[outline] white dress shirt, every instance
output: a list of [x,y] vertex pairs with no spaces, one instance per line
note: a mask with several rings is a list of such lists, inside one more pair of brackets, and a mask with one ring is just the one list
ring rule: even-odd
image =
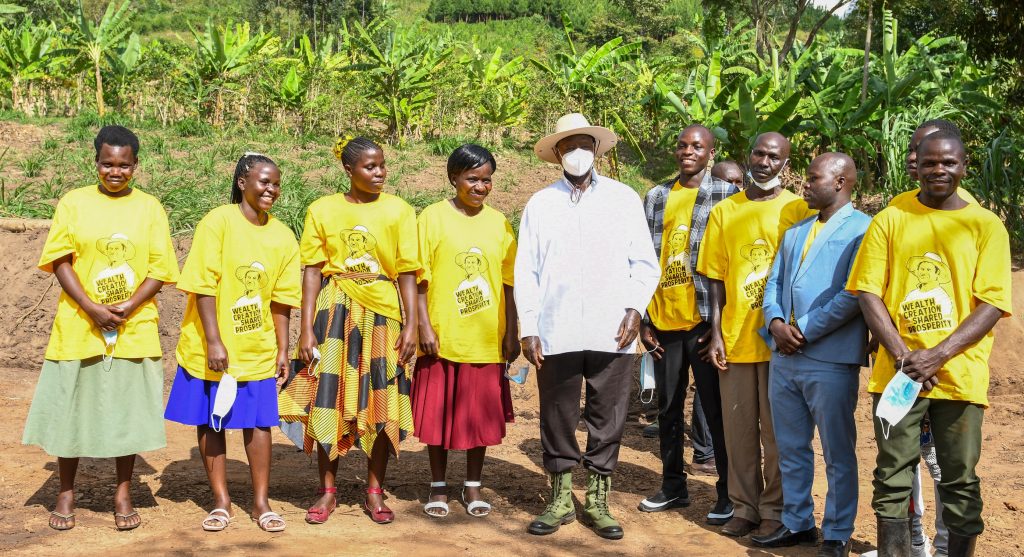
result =
[[640,197],[630,187],[595,173],[593,181],[576,204],[569,197],[574,188],[565,178],[534,194],[527,204],[521,218],[518,249],[515,265],[515,298],[519,315],[521,337],[540,336],[544,355],[581,351],[628,352],[634,348],[630,345],[619,351],[615,337],[627,309],[634,309],[643,315],[660,280],[660,270]]

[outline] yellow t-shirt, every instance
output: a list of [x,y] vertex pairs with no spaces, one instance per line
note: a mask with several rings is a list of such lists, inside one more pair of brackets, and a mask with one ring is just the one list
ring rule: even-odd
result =
[[[169,232],[167,216],[159,201],[153,196],[134,188],[124,197],[111,197],[100,192],[97,184],[69,191],[59,202],[37,267],[52,274],[54,260],[72,254],[72,267],[90,299],[101,304],[115,304],[128,300],[147,277],[172,284],[178,280],[178,265]],[[105,342],[99,329],[71,297],[62,291],[45,357],[50,360],[81,360],[105,354]],[[112,356],[119,358],[145,358],[162,356],[158,328],[158,311],[155,301],[151,299],[138,308],[119,330]]]
[[311,204],[307,212],[303,233],[300,241],[301,263],[305,266],[325,263],[322,272],[325,276],[341,273],[360,273],[379,274],[388,280],[358,279],[347,279],[340,281],[341,288],[353,299],[375,313],[401,321],[402,317],[398,292],[394,282],[400,273],[414,272],[419,269],[415,210],[407,203],[398,197],[383,192],[375,202],[359,204],[349,202],[342,192],[321,198]]
[[277,353],[277,340],[270,305],[274,302],[294,307],[301,307],[301,274],[298,245],[293,232],[272,216],[264,226],[254,225],[245,218],[236,204],[220,206],[206,215],[199,223],[178,284],[179,289],[189,294],[176,353],[178,363],[193,377],[218,382],[223,374],[208,369],[205,333],[196,302],[196,295],[214,296],[216,300],[218,329],[228,354],[229,373],[239,381],[256,381],[274,376]]
[[[912,201],[918,202],[917,195],[921,192],[920,188],[906,191],[899,194],[892,198],[887,206],[890,207],[906,205]],[[964,187],[958,187],[957,194],[960,198],[970,204],[980,205],[976,198]]]
[[801,263],[803,262],[809,250],[817,236],[819,234],[825,223],[819,220],[815,220],[812,224],[812,227],[807,237],[804,245],[802,249],[801,259]]
[[[980,302],[988,303],[1009,315],[1011,311],[1011,267],[1008,232],[995,214],[975,204],[956,210],[933,210],[915,199],[912,203],[886,208],[873,219],[865,235],[846,286],[849,291],[874,293],[883,300],[907,347],[912,350],[934,347],[953,332]],[[938,373],[938,385],[930,391],[922,391],[920,397],[957,400],[988,406],[989,361],[994,335],[990,332],[976,344],[948,361]],[[894,358],[882,347],[868,386],[869,392],[881,393],[895,372]]]
[[757,332],[764,324],[762,309],[764,290],[777,248],[785,231],[795,223],[814,214],[803,200],[788,190],[783,190],[774,199],[763,201],[751,201],[743,191],[735,194],[716,205],[711,212],[699,255],[698,271],[709,278],[724,281],[726,300],[722,316],[722,329],[728,361],[735,363],[749,363],[769,361],[772,353]]
[[696,297],[690,260],[689,237],[692,216],[698,189],[684,187],[677,181],[669,193],[665,208],[661,256],[660,263],[662,270],[661,278],[647,311],[655,328],[664,331],[692,330],[701,320],[696,301]]
[[469,217],[456,210],[447,199],[424,208],[418,219],[419,258],[422,265],[418,280],[428,283],[427,296],[428,315],[439,340],[439,356],[450,361],[462,363],[502,363],[502,342],[505,332],[505,301],[503,285],[513,286],[513,273],[516,250],[516,240],[510,224],[500,212],[486,205],[477,216]]

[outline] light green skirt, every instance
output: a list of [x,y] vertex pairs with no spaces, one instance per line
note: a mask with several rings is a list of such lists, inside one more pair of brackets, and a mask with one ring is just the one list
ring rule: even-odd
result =
[[98,357],[86,360],[44,361],[23,434],[23,444],[38,445],[52,456],[68,458],[83,457],[107,458],[131,455],[164,447],[166,440],[163,416],[163,370],[160,358],[130,359],[115,358],[107,362]]

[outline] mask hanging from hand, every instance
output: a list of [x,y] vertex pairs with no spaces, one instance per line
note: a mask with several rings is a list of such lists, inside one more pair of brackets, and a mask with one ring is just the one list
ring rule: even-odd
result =
[[223,425],[223,420],[230,411],[233,405],[237,395],[237,381],[233,376],[226,372],[224,372],[219,382],[211,415],[211,421],[214,431],[221,432]]
[[594,153],[585,149],[576,149],[564,155],[563,154],[561,161],[563,169],[571,176],[578,177],[583,176],[593,168],[595,157]]
[[902,372],[903,364],[901,359],[899,369],[883,390],[875,411],[875,416],[880,420],[884,438],[888,439],[892,427],[900,422],[910,411],[917,399],[922,387],[922,383],[918,383]]

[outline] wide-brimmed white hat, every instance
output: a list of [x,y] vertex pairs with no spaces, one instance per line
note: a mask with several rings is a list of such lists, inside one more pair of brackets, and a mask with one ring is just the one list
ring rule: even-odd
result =
[[560,139],[579,134],[593,136],[597,142],[597,149],[594,156],[599,157],[614,147],[618,140],[616,134],[608,128],[590,125],[586,117],[579,113],[570,113],[559,118],[556,124],[554,133],[541,138],[536,144],[534,149],[537,156],[543,161],[558,164],[558,160],[555,151],[555,146]]

